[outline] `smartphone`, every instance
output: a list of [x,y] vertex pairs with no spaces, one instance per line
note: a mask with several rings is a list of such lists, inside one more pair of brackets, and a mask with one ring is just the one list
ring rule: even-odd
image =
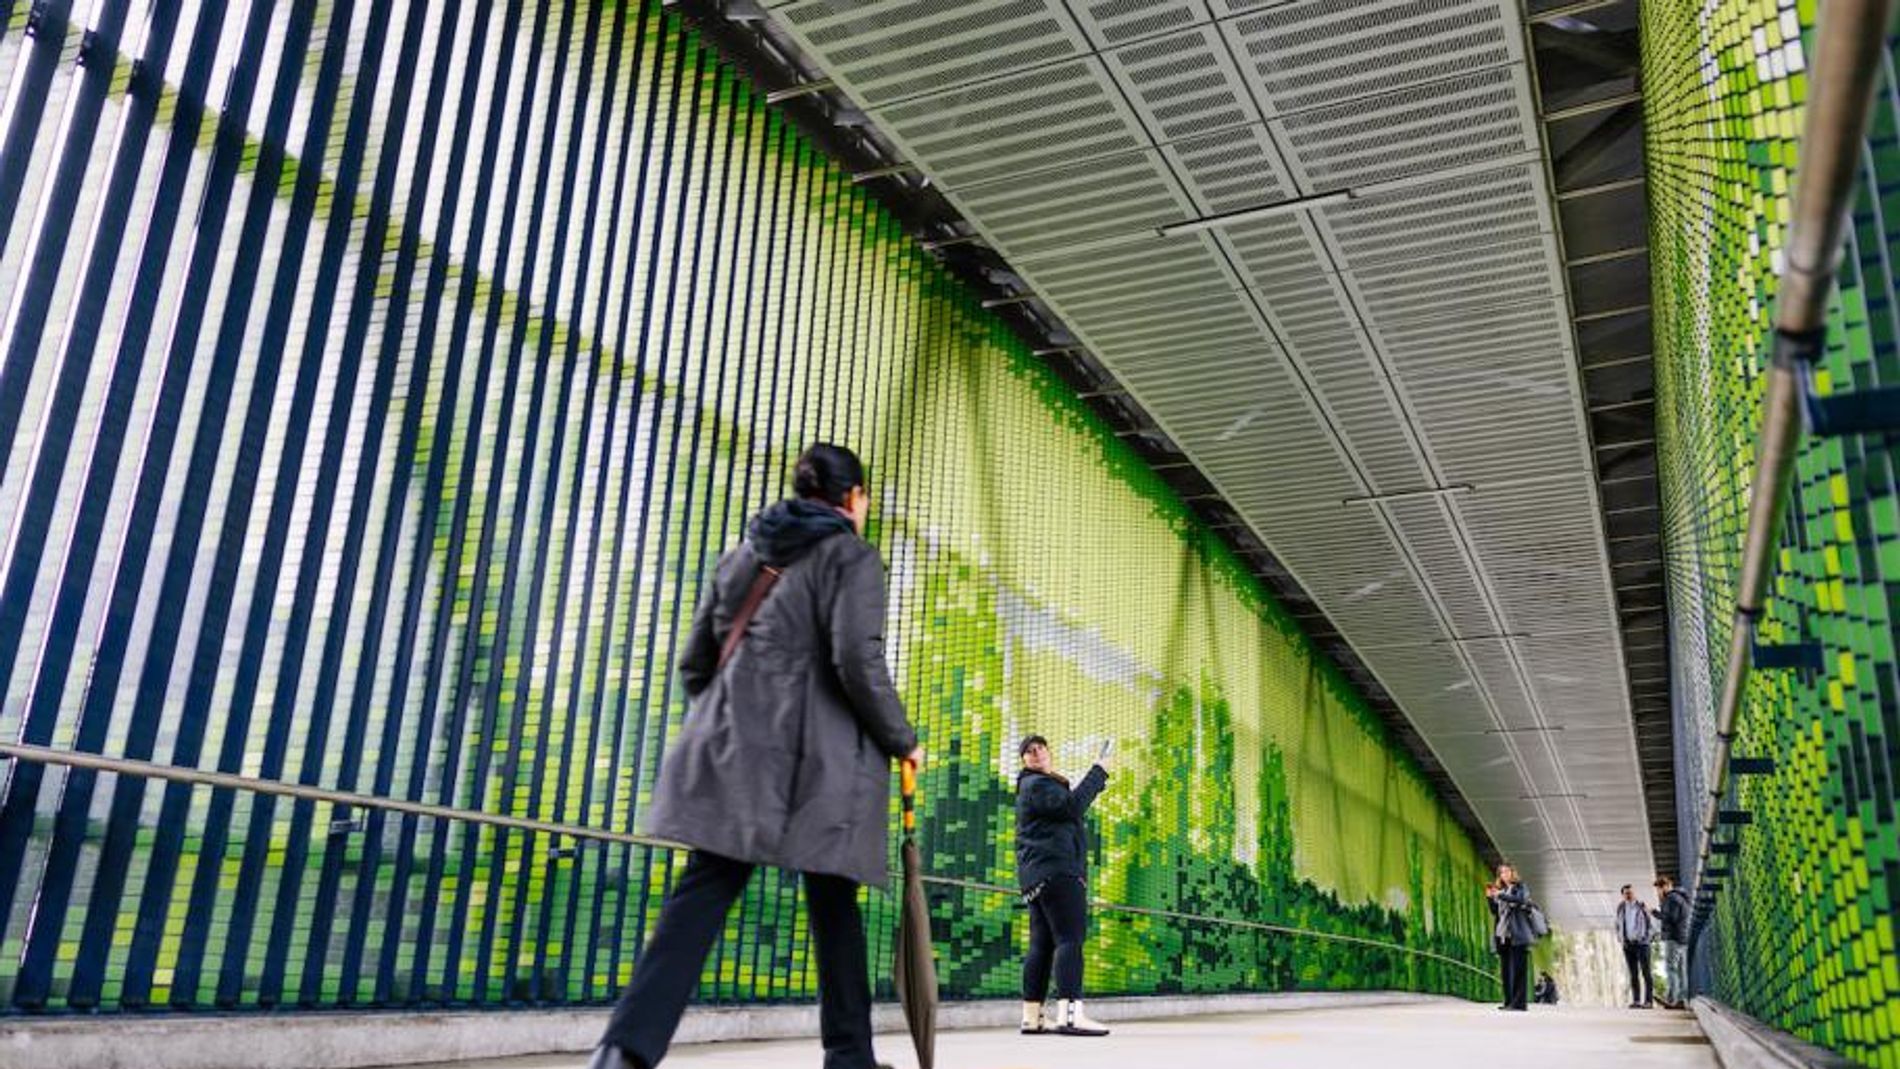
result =
[[1106,760],[1111,755],[1114,744],[1113,738],[1110,738],[1103,743],[1097,760]]

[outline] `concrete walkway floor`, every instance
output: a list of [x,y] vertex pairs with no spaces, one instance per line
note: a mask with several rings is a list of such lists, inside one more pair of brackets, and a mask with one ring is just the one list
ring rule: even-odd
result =
[[[1100,1039],[1019,1036],[1009,1031],[963,1031],[939,1036],[937,1065],[942,1069],[1333,1069],[1362,1066],[1413,1069],[1474,1069],[1480,1065],[1575,1069],[1715,1069],[1720,1064],[1689,1013],[1538,1006],[1527,1013],[1505,1013],[1492,1007],[1448,1000],[1426,1004],[1227,1015],[1115,1024],[1113,1036]],[[666,1069],[821,1069],[822,1056],[816,1040],[681,1045],[665,1060]],[[453,1069],[581,1069],[585,1059],[566,1054],[457,1063]],[[900,1069],[913,1069],[917,1062],[905,1035],[880,1035],[878,1055]]]

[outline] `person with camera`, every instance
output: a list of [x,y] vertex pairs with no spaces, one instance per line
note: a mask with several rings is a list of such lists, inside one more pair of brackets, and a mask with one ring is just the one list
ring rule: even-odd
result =
[[1520,880],[1514,867],[1507,863],[1498,866],[1496,882],[1486,886],[1486,894],[1495,917],[1494,942],[1500,956],[1504,1001],[1499,1008],[1510,1011],[1527,1011],[1529,998],[1529,949],[1538,937],[1532,914],[1533,906],[1528,889]]
[[[1030,942],[1023,972],[1023,1034],[1056,1034],[1074,1036],[1106,1036],[1110,1030],[1086,1016],[1082,1001],[1083,962],[1082,949],[1088,923],[1087,868],[1088,841],[1084,818],[1092,802],[1106,786],[1110,756],[1107,745],[1089,771],[1074,785],[1054,770],[1048,741],[1038,734],[1023,739],[1018,752],[1023,763],[1017,782],[1017,851],[1019,886],[1029,910]],[[1056,984],[1058,1013],[1052,1025],[1043,1012],[1052,970]]]
[[1659,1000],[1666,1009],[1679,1010],[1687,1008],[1688,969],[1687,965],[1688,931],[1693,908],[1687,893],[1676,887],[1671,876],[1659,874],[1654,883],[1660,908],[1652,911],[1654,918],[1660,922],[1660,947],[1664,978],[1664,996]]

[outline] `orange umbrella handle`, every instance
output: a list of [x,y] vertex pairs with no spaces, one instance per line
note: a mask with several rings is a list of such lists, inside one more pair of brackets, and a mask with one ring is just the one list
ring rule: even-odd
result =
[[907,759],[900,762],[900,777],[902,808],[902,827],[907,836],[915,831],[915,802],[917,767],[915,762]]

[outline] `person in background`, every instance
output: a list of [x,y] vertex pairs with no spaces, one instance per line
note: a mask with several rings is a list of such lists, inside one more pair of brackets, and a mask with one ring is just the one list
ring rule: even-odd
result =
[[1507,946],[1504,940],[1496,934],[1496,928],[1502,908],[1496,896],[1500,887],[1500,883],[1492,882],[1485,885],[1487,905],[1493,915],[1494,921],[1492,945],[1499,962],[1498,968],[1502,994],[1498,1009],[1510,1009],[1510,984],[1506,969]]
[[1528,889],[1520,880],[1513,866],[1507,863],[1499,865],[1496,883],[1488,886],[1486,892],[1497,920],[1493,936],[1500,951],[1502,982],[1505,996],[1501,1009],[1513,1011],[1527,1011],[1529,991],[1528,963],[1530,947],[1537,938],[1530,914],[1531,901]]
[[1559,1000],[1557,988],[1554,979],[1546,972],[1541,972],[1533,993],[1533,1002],[1540,1004],[1556,1005]]
[[1621,887],[1622,898],[1617,907],[1615,917],[1616,930],[1630,975],[1631,997],[1629,1009],[1651,1009],[1653,995],[1650,946],[1654,933],[1650,913],[1646,905],[1637,899],[1630,884]]
[[[1051,1033],[1075,1036],[1106,1036],[1109,1030],[1085,1015],[1082,1000],[1083,962],[1082,949],[1088,923],[1087,870],[1088,840],[1083,816],[1107,783],[1109,757],[1107,749],[1075,786],[1054,771],[1047,739],[1031,734],[1020,744],[1019,755],[1023,763],[1017,782],[1017,839],[1018,883],[1029,909],[1030,941],[1023,969],[1023,1034]],[[1059,1008],[1053,1028],[1042,1013],[1053,969]]]
[[860,884],[886,884],[890,761],[922,762],[922,751],[891,680],[882,646],[886,610],[883,569],[877,553],[861,536],[870,503],[862,464],[849,450],[820,443],[797,460],[793,499],[771,506],[752,520],[744,543],[722,556],[696,613],[677,668],[692,709],[665,756],[649,809],[648,832],[693,847],[590,1064],[590,1069],[653,1069],[665,1054],[728,914],[758,864],[802,872],[816,960],[825,1069],[873,1069],[871,997],[865,936],[857,900]]
[[1677,1010],[1687,1009],[1687,959],[1688,930],[1692,909],[1688,895],[1674,885],[1673,878],[1660,873],[1654,883],[1660,908],[1654,911],[1654,917],[1660,921],[1661,950],[1664,976],[1664,996],[1660,1001],[1665,1008]]

